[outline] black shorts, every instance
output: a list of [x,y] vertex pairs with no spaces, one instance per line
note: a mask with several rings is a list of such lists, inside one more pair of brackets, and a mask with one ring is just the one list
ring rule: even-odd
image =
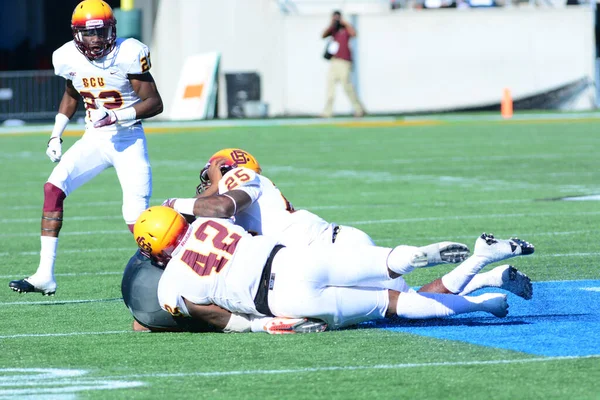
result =
[[191,332],[205,332],[216,331],[215,328],[203,322],[184,317],[175,317],[162,309],[159,303],[157,294],[158,284],[164,270],[153,263],[138,251],[129,261],[124,272],[121,285],[123,300],[137,322],[149,329],[172,330],[179,330]]

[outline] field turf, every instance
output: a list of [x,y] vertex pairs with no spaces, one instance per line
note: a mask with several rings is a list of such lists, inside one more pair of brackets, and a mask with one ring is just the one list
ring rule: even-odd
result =
[[[589,119],[551,119],[535,121],[438,120],[389,123],[372,120],[334,125],[221,127],[204,127],[173,130],[148,128],[148,143],[154,178],[153,206],[167,198],[193,196],[199,171],[211,154],[224,147],[241,147],[259,159],[265,175],[272,179],[296,208],[306,208],[332,221],[364,229],[381,247],[402,244],[422,245],[443,240],[462,241],[471,247],[482,232],[491,232],[504,239],[515,235],[536,245],[535,255],[510,260],[511,264],[528,274],[534,282],[534,298],[528,302],[509,293],[510,313],[504,320],[478,313],[444,320],[375,322],[345,330],[303,335],[148,333],[132,333],[130,315],[120,298],[121,272],[136,246],[121,217],[121,192],[114,170],[109,169],[67,198],[56,266],[57,295],[49,298],[36,294],[19,295],[8,289],[8,282],[34,273],[38,263],[40,218],[44,183],[54,166],[44,154],[47,134],[0,135],[0,156],[3,172],[0,177],[2,282],[0,293],[0,398],[77,399],[227,399],[598,399],[600,395],[600,201],[562,201],[564,197],[600,195],[600,121]],[[417,287],[445,274],[452,265],[414,271],[406,280]],[[64,150],[75,142],[77,136],[65,136]]]

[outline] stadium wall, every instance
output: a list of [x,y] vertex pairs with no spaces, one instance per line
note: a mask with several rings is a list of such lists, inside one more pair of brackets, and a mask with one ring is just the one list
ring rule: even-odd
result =
[[[510,88],[516,100],[546,92],[582,79],[594,80],[595,47],[593,10],[586,7],[568,7],[557,9],[525,9],[438,10],[366,13],[355,16],[358,37],[353,43],[356,61],[355,79],[361,99],[369,113],[393,113],[439,111],[484,106],[499,102],[504,87]],[[262,81],[262,100],[269,104],[269,116],[302,115],[319,115],[324,104],[325,80],[328,64],[322,57],[325,43],[320,37],[329,20],[329,14],[287,15],[281,12],[276,2],[269,0],[238,1],[234,0],[182,0],[177,2],[160,1],[153,41],[153,71],[166,106],[165,115],[169,115],[181,68],[189,55],[219,50],[222,55],[220,84],[224,85],[223,73],[258,71]],[[570,101],[565,108],[590,109],[595,106],[595,92],[591,85],[574,101]],[[351,113],[350,105],[340,87],[334,110],[338,113]],[[225,90],[220,90],[219,115],[226,116]]]

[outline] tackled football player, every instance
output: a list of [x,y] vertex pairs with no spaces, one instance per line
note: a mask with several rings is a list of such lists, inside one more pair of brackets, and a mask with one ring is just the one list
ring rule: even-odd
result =
[[[348,247],[327,245],[301,246],[282,246],[275,238],[267,236],[253,236],[227,219],[198,218],[190,225],[181,214],[168,207],[158,206],[146,210],[138,219],[134,228],[134,236],[141,251],[166,268],[158,284],[158,300],[161,308],[176,316],[192,317],[224,331],[241,332],[264,330],[260,322],[264,317],[313,318],[325,321],[331,330],[370,320],[394,316],[415,319],[437,318],[478,311],[487,312],[502,318],[509,312],[505,294],[489,293],[478,296],[461,296],[453,294],[401,292],[375,287],[371,283],[392,279],[418,268],[430,266],[417,246],[401,246],[389,248],[373,246]],[[476,240],[474,254],[464,262],[474,269],[511,257],[533,253],[533,245],[517,239],[503,240],[484,234]],[[233,196],[226,196],[233,204],[239,200]]]

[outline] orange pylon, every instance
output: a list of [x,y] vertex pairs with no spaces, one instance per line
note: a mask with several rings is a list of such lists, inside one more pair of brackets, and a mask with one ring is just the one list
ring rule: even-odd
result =
[[511,89],[505,88],[503,92],[503,94],[501,102],[501,115],[504,119],[508,119],[512,118],[513,114],[513,102],[510,90]]

